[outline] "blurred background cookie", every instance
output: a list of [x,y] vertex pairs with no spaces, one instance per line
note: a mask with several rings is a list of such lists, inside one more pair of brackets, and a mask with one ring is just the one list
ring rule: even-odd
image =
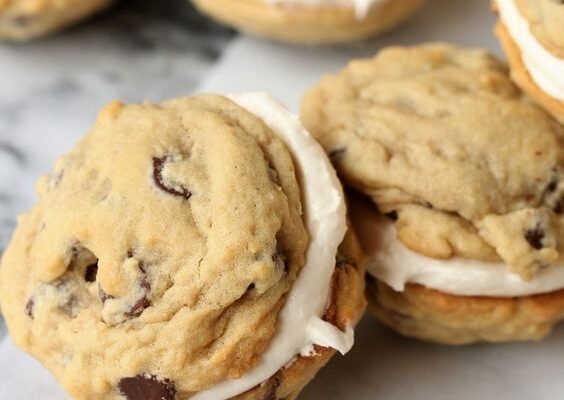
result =
[[51,33],[62,29],[94,14],[109,6],[114,0],[0,0],[0,39],[6,40],[25,41]]
[[521,93],[509,78],[506,66],[486,52],[441,44],[386,48],[372,59],[354,61],[341,73],[326,77],[305,95],[302,105],[302,120],[327,151],[344,182],[369,197],[378,209],[351,202],[351,213],[361,241],[371,258],[367,268],[373,278],[367,291],[372,310],[384,323],[403,334],[442,343],[459,344],[481,341],[541,340],[564,315],[563,207],[564,195],[564,158],[562,152],[563,127]]
[[564,2],[557,0],[495,0],[494,5],[499,15],[499,21],[496,27],[496,32],[507,55],[511,68],[511,76],[520,87],[530,95],[551,114],[564,123]]
[[249,33],[281,41],[299,43],[338,43],[363,39],[391,29],[408,18],[420,8],[424,0],[278,0],[191,0],[203,12],[223,23]]

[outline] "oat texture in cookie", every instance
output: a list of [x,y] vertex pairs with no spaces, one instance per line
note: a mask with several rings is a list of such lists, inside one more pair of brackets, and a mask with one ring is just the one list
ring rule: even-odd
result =
[[560,259],[564,248],[562,231],[563,223],[564,170],[562,147],[564,128],[522,94],[509,78],[506,66],[485,51],[471,50],[444,44],[429,44],[413,47],[392,47],[382,51],[372,59],[354,61],[342,72],[325,78],[305,95],[302,105],[302,119],[314,136],[322,143],[345,182],[370,196],[382,212],[395,216],[398,238],[411,249],[430,257],[445,259],[454,255],[486,261],[503,261],[509,269],[525,279],[531,279],[538,271]]
[[66,156],[59,160],[52,174],[41,179],[38,185],[40,200],[32,211],[22,216],[0,267],[0,302],[14,341],[48,367],[76,399],[138,399],[149,394],[156,399],[186,398],[223,380],[240,377],[255,364],[276,330],[278,312],[284,304],[285,296],[304,264],[309,238],[302,219],[301,193],[293,159],[282,141],[259,119],[222,96],[204,95],[156,104],[126,105],[116,102],[104,108],[91,132]]

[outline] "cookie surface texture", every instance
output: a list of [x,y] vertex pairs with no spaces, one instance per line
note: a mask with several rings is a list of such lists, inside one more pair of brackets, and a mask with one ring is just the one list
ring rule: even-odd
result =
[[282,143],[262,121],[221,96],[204,95],[157,104],[125,105],[115,102],[104,108],[91,131],[71,153],[59,160],[52,174],[39,180],[40,201],[30,213],[21,216],[13,240],[3,257],[0,272],[0,301],[14,341],[45,364],[75,398],[134,399],[138,391],[150,392],[167,399],[185,397],[226,379],[238,377],[254,365],[275,331],[277,318],[285,296],[304,263],[309,238],[301,216],[302,209],[300,189],[291,155]]
[[563,127],[521,93],[509,78],[506,66],[484,51],[465,49],[443,44],[430,44],[410,48],[396,47],[385,49],[372,59],[353,61],[343,72],[325,78],[305,95],[302,104],[302,119],[310,131],[322,144],[345,182],[371,197],[381,211],[394,216],[399,238],[407,247],[429,257],[446,259],[454,256],[487,261],[503,261],[510,270],[527,280],[560,258],[564,245],[562,238],[562,201],[564,186],[562,147]]

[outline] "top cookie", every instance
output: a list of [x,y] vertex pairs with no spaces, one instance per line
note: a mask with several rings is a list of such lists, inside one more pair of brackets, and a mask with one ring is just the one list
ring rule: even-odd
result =
[[514,0],[520,12],[530,23],[531,30],[535,36],[543,45],[547,49],[556,56],[564,59],[564,1],[560,0]]
[[337,169],[346,182],[371,196],[381,210],[397,219],[398,237],[410,248],[431,257],[446,258],[456,255],[483,260],[504,260],[511,270],[528,279],[543,267],[556,261],[564,247],[560,233],[564,220],[561,214],[564,189],[563,159],[561,149],[564,129],[521,94],[508,77],[506,66],[484,51],[464,49],[444,44],[431,44],[410,48],[392,47],[381,52],[373,59],[354,61],[341,73],[325,78],[304,96],[301,119],[330,155]]
[[304,263],[308,237],[301,215],[301,194],[292,158],[285,146],[261,120],[221,96],[207,95],[155,104],[131,105],[111,104],[102,111],[94,128],[71,153],[60,160],[54,172],[39,183],[40,202],[30,213],[21,217],[14,237],[3,258],[0,273],[0,300],[14,340],[44,363],[76,398],[113,398],[143,385],[178,394],[181,398],[229,378],[238,377],[254,365],[276,329],[277,315],[286,294]]

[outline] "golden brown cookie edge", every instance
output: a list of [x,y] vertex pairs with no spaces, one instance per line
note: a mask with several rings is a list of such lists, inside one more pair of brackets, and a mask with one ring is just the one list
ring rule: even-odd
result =
[[373,7],[362,20],[357,18],[353,7],[346,8],[338,7],[324,7],[276,6],[260,0],[192,0],[194,4],[202,13],[207,14],[222,23],[252,34],[283,42],[310,44],[326,44],[347,42],[367,38],[389,30],[408,18],[422,6],[425,0],[414,0],[386,1],[382,5]]

